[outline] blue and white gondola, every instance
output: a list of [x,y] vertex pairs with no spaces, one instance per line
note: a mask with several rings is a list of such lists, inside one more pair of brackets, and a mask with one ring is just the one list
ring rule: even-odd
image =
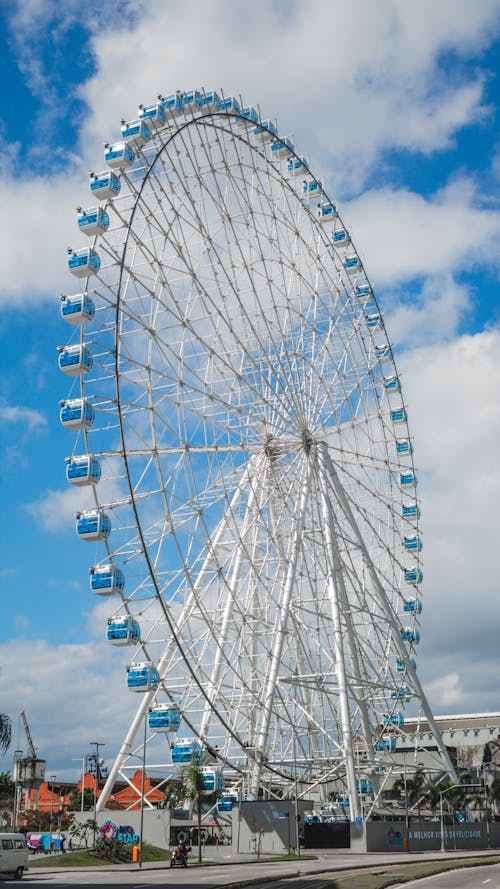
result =
[[420,614],[422,611],[422,602],[419,600],[413,599],[409,599],[404,602],[403,608],[403,612],[410,613],[415,613]]
[[129,616],[125,617],[108,618],[106,634],[107,641],[116,646],[122,646],[139,643],[140,639],[140,626],[138,622]]
[[101,596],[108,596],[119,595],[123,592],[125,585],[125,577],[121,569],[112,564],[100,564],[93,566],[90,570],[90,588],[92,593]]
[[129,690],[140,693],[155,690],[160,685],[160,679],[158,671],[150,662],[134,662],[127,667],[127,686]]
[[177,739],[172,746],[172,762],[182,764],[196,762],[200,762],[202,758],[202,747],[200,741],[193,739]]
[[218,768],[204,767],[201,771],[202,782],[203,790],[208,793],[216,792],[219,793],[224,789],[224,778],[222,770]]
[[378,330],[382,325],[382,319],[380,313],[371,313],[365,315],[366,324],[371,331]]
[[[226,97],[220,100],[220,104],[221,110],[232,113],[237,115],[241,115],[241,107],[239,101],[234,97]],[[276,133],[275,129],[273,133]]]
[[174,732],[179,729],[181,722],[181,713],[179,708],[176,704],[170,703],[154,704],[148,715],[148,725],[150,729],[156,732]]
[[135,149],[140,149],[150,140],[151,136],[150,130],[146,122],[143,119],[139,118],[135,120],[127,122],[123,120],[121,123],[121,137],[123,141],[127,146],[131,146]]
[[145,106],[141,104],[138,109],[138,116],[141,121],[144,121],[150,130],[156,130],[162,128],[167,123],[167,117],[164,109],[161,103],[159,101]]
[[407,422],[406,410],[402,407],[391,411],[390,417],[393,423]]
[[102,201],[111,200],[120,194],[121,186],[119,177],[110,170],[97,173],[90,173],[89,184],[90,189],[93,196]]
[[58,347],[59,354],[58,359],[59,369],[67,375],[72,376],[80,376],[89,373],[93,365],[93,356],[86,346],[80,344],[71,346]]
[[340,228],[342,229],[338,229],[332,233],[332,242],[335,247],[339,249],[346,248],[350,245],[351,241],[349,234],[346,229]]
[[309,172],[308,166],[304,157],[296,157],[289,160],[287,164],[287,172],[294,176],[303,175]]
[[236,121],[238,126],[242,127],[255,126],[259,121],[259,116],[257,110],[252,106],[244,106],[241,110],[237,117]]
[[331,203],[324,203],[317,207],[316,214],[317,219],[321,222],[330,222],[336,217],[337,213],[335,204]]
[[277,131],[276,127],[271,120],[264,120],[257,125],[253,130],[253,135],[255,139],[264,142],[270,141],[277,136]]
[[109,536],[111,532],[111,522],[109,516],[100,509],[96,509],[76,514],[76,531],[79,538],[83,540],[92,541],[106,540]]
[[404,568],[404,580],[409,583],[413,584],[417,584],[422,583],[423,579],[423,572],[416,567]]
[[122,140],[121,142],[113,143],[114,144],[106,143],[104,157],[105,161],[111,170],[124,170],[130,167],[134,162],[135,158],[135,154],[131,146]]
[[405,535],[403,538],[403,543],[406,549],[410,551],[421,551],[423,547],[422,540],[416,535]]
[[321,181],[314,179],[309,181],[304,179],[302,186],[302,190],[303,196],[307,199],[311,199],[318,198],[322,195],[323,191],[323,185]]
[[361,260],[355,253],[346,257],[343,263],[343,267],[347,274],[352,275],[357,273],[361,270],[362,266]]
[[410,470],[405,471],[400,473],[400,487],[408,487],[415,486],[417,481],[414,472]]
[[420,641],[420,635],[419,631],[412,628],[406,628],[404,627],[400,629],[400,636],[402,641],[412,644],[418,644]]
[[201,95],[199,101],[199,106],[202,113],[210,113],[221,109],[221,101],[220,97],[216,91],[212,90]]
[[421,515],[420,507],[415,503],[408,503],[402,505],[402,514],[403,518],[414,518],[419,519]]
[[65,295],[61,296],[60,312],[63,319],[72,325],[78,326],[85,322],[91,322],[95,313],[95,306],[93,300],[87,294],[81,293],[69,296]]
[[86,209],[78,208],[78,215],[77,220],[80,231],[89,236],[93,236],[105,233],[109,227],[110,221],[108,213],[100,206],[97,206]]
[[390,346],[386,343],[375,346],[375,352],[376,356],[380,362],[386,362],[392,360],[392,355]]
[[280,158],[285,157],[294,152],[294,146],[290,139],[287,137],[282,140],[273,141],[271,145],[271,157],[276,158]]
[[384,388],[387,393],[399,393],[401,388],[399,378],[394,375],[389,377],[384,378]]
[[95,274],[99,271],[101,264],[100,258],[97,252],[91,248],[83,248],[75,251],[71,247],[68,251],[68,268],[71,273],[77,277],[81,278],[90,276]]
[[95,410],[87,398],[78,398],[76,399],[62,400],[60,403],[60,422],[63,427],[75,430],[80,430],[91,427],[95,418]]
[[96,485],[100,481],[101,475],[101,467],[98,459],[94,455],[85,454],[66,458],[66,478],[68,482],[76,486]]
[[396,442],[396,453],[401,456],[408,455],[412,454],[412,447],[411,442],[407,439],[397,439]]

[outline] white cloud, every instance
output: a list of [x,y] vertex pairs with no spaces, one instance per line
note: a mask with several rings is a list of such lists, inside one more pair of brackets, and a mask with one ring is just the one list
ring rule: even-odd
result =
[[448,345],[436,345],[406,353],[400,361],[404,378],[404,391],[416,436],[415,450],[422,502],[422,522],[424,545],[424,607],[419,661],[423,681],[439,683],[433,687],[434,703],[440,703],[439,681],[445,684],[444,677],[456,672],[459,678],[453,685],[464,711],[471,708],[497,709],[498,637],[496,614],[498,609],[499,581],[496,564],[500,470],[497,453],[500,436],[500,413],[498,409],[498,393],[500,386],[500,330],[494,330],[471,336],[464,336]]
[[420,292],[413,294],[411,299],[407,299],[404,303],[400,302],[400,292],[392,295],[384,294],[384,305],[389,306],[386,321],[392,343],[399,346],[413,347],[443,342],[455,336],[464,317],[471,306],[471,295],[467,287],[459,284],[448,274],[425,280]]
[[[241,91],[248,102],[261,103],[263,116],[279,117],[281,132],[296,132],[299,149],[311,152],[314,168],[332,175],[333,191],[348,194],[357,189],[386,149],[402,148],[427,153],[449,146],[455,132],[485,115],[482,81],[473,74],[450,77],[438,66],[443,51],[469,57],[486,46],[500,25],[497,0],[484,0],[480,7],[444,0],[438,5],[422,2],[416,8],[390,0],[384,4],[319,1],[314,4],[257,2],[251,4],[214,0],[205,4],[189,0],[181,5],[155,0],[145,10],[142,3],[127,3],[121,18],[100,15],[95,4],[87,18],[95,27],[89,43],[97,70],[79,90],[89,110],[80,127],[80,160],[67,153],[64,174],[15,177],[6,172],[0,182],[2,257],[0,261],[0,302],[11,305],[59,292],[64,281],[65,247],[78,242],[73,207],[88,204],[87,169],[102,167],[102,142],[118,137],[120,119],[135,117],[137,104],[178,88],[223,86],[227,94]],[[450,227],[454,257],[457,243],[491,236],[491,217],[479,211],[470,219],[463,218],[468,201],[453,209],[447,202],[427,208],[418,195],[368,194],[351,214],[364,235],[364,219],[374,221],[382,207],[391,232],[408,228],[406,243],[399,234],[391,258],[389,238],[382,244],[369,237],[360,239],[360,247],[373,243],[373,275],[392,260],[389,281],[421,267],[425,255],[434,271],[449,269],[450,251],[439,255],[432,243],[437,229],[418,228],[411,222],[415,212],[421,222]],[[61,9],[51,2],[24,1],[16,6],[15,30],[21,62],[35,94],[52,95],[36,60],[38,28],[52,22],[57,37],[77,21],[82,9],[72,2]],[[422,259],[415,259],[418,246]]]
[[2,404],[0,414],[0,422],[7,423],[22,424],[30,431],[43,428],[47,426],[47,420],[45,416],[40,410],[6,404]]
[[[47,642],[18,638],[0,646],[0,656],[3,667],[0,676],[2,711],[10,714],[15,724],[15,716],[21,708],[26,711],[39,757],[47,759],[47,772],[57,770],[59,778],[63,767],[77,774],[78,767],[71,764],[71,758],[87,751],[90,738],[99,736],[107,745],[107,758],[113,757],[138,704],[127,693],[123,654],[101,643],[90,643],[51,645]],[[4,766],[10,769],[10,754]],[[21,737],[21,747],[25,745],[25,738]]]
[[427,199],[406,189],[395,190],[390,188],[368,191],[346,207],[346,218],[352,229],[353,237],[361,254],[366,257],[366,265],[369,275],[376,284],[400,284],[416,277],[433,276],[498,265],[500,261],[500,212],[480,207],[481,194],[477,193],[473,181],[460,178]]
[[460,679],[459,674],[455,672],[442,676],[426,685],[425,692],[429,700],[435,709],[439,709],[443,712],[453,712],[463,695],[463,690],[460,685]]

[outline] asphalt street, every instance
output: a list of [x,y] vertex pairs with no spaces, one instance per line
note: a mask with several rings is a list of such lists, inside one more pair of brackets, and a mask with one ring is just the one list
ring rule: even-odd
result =
[[[352,853],[327,851],[318,853],[316,860],[292,861],[245,861],[218,863],[200,868],[192,865],[186,869],[170,869],[166,862],[145,865],[142,869],[129,865],[114,866],[90,869],[79,869],[54,868],[47,860],[47,867],[29,869],[21,883],[11,880],[0,880],[0,887],[25,885],[35,887],[67,886],[74,888],[92,886],[96,888],[125,886],[141,889],[152,886],[167,886],[171,889],[215,889],[242,881],[252,881],[252,889],[259,889],[259,880],[269,889],[269,877],[275,878],[274,889],[282,889],[280,878],[284,878],[285,889],[323,889],[340,870],[349,871],[368,865],[383,866],[389,863],[416,863],[420,861],[444,860],[438,853],[425,853],[386,855],[379,853],[359,855]],[[432,889],[441,889],[441,884],[436,880],[449,879],[442,884],[443,889],[475,889],[480,886],[489,889],[500,889],[500,864],[431,877],[428,881],[420,880],[415,885]],[[459,853],[461,858],[474,857],[479,853]],[[456,857],[445,853],[446,859]],[[498,851],[490,853],[498,855]]]

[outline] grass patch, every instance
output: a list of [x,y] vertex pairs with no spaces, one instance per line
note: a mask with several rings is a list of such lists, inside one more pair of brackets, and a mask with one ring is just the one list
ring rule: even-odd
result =
[[[112,864],[124,864],[132,862],[132,847],[123,846],[122,854],[118,857],[105,857],[90,850],[76,850],[57,855],[41,855],[29,861],[29,868],[48,867],[54,868],[87,867],[100,867]],[[171,854],[167,850],[145,843],[143,849],[143,862],[163,861],[168,862]]]

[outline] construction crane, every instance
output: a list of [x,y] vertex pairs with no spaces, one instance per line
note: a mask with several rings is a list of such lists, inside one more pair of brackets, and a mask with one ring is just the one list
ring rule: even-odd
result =
[[23,725],[27,740],[29,751],[31,757],[36,758],[36,749],[33,742],[26,715],[24,710],[20,710],[20,715]]
[[22,721],[27,740],[28,750],[29,752],[27,756],[15,761],[15,781],[28,792],[25,803],[25,808],[30,809],[30,798],[29,791],[34,789],[34,808],[38,809],[38,799],[39,787],[43,783],[45,776],[45,760],[38,758],[36,748],[33,741],[25,712],[22,710],[19,715]]

